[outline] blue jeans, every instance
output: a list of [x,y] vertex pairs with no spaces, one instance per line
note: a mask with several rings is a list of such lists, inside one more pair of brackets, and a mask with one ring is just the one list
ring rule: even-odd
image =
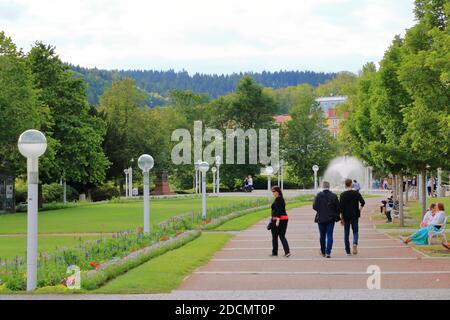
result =
[[333,234],[334,230],[335,222],[331,222],[329,223],[320,223],[318,224],[320,235],[320,242],[321,250],[322,254],[330,255],[332,250],[333,242]]
[[348,254],[350,253],[350,243],[349,239],[350,233],[350,227],[352,228],[353,234],[353,243],[354,245],[358,245],[359,235],[359,219],[354,219],[346,221],[345,220],[344,227],[344,233],[345,249]]

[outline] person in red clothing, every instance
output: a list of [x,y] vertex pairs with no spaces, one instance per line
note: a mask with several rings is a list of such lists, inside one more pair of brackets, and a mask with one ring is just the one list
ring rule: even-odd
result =
[[277,186],[272,187],[272,192],[275,199],[271,207],[272,215],[272,224],[271,228],[272,238],[272,256],[278,256],[278,237],[282,244],[285,254],[284,256],[288,258],[291,256],[290,250],[287,239],[285,237],[287,229],[288,223],[288,217],[285,206],[285,201],[281,189]]

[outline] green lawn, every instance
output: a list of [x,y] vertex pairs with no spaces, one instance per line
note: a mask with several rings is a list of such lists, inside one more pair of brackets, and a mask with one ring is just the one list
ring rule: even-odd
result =
[[192,273],[195,269],[208,262],[217,250],[218,251],[232,236],[224,233],[211,233],[209,234],[204,234],[197,239],[185,245],[178,249],[171,251],[149,261],[119,277],[109,282],[104,286],[93,292],[98,293],[125,293],[129,294],[134,293],[166,293],[178,287],[186,276]]
[[[260,221],[266,218],[269,219],[271,214],[269,207],[268,209],[264,209],[253,212],[231,220],[221,225],[214,229],[216,231],[239,231],[244,230],[255,224]],[[286,208],[287,210],[305,205],[310,205],[312,202],[294,202],[296,203],[287,204]]]
[[[67,236],[39,236],[38,243],[38,248],[39,252],[43,252],[50,253],[63,248],[68,247],[72,247],[77,246],[80,242],[80,238],[85,241],[100,239],[101,236],[85,236],[81,237]],[[26,251],[27,241],[26,236],[7,236],[5,237],[0,237],[0,259],[9,259],[13,258],[17,256],[22,257],[26,257]]]
[[[86,233],[93,232],[97,233],[106,232],[114,232],[133,229],[143,225],[143,201],[131,201],[133,202],[93,204],[48,211],[39,212],[39,233]],[[150,206],[151,223],[156,224],[172,216],[192,212],[197,212],[201,210],[201,198],[189,199],[184,199],[166,199],[152,200]],[[0,234],[26,233],[26,213],[18,213],[14,214],[6,214],[0,215]],[[256,200],[256,197],[213,197],[207,199],[207,205],[208,209],[234,205],[238,202],[242,202]]]

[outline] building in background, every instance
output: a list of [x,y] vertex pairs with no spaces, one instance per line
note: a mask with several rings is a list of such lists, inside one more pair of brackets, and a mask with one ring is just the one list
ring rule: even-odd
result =
[[[343,96],[337,96],[335,97],[320,97],[316,99],[323,111],[327,122],[328,128],[332,136],[336,138],[339,132],[340,124],[343,119],[349,115],[346,113],[341,116],[336,112],[336,108],[340,105],[346,102],[347,97]],[[281,125],[287,121],[291,120],[291,116],[286,114],[287,115],[278,115],[274,117],[275,122],[279,125]]]

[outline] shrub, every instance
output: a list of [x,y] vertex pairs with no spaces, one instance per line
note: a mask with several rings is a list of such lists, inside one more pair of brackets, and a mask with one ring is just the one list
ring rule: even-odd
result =
[[112,182],[97,187],[91,191],[91,195],[92,201],[97,201],[110,200],[116,197],[120,197],[120,192],[117,186],[115,186]]
[[27,201],[27,186],[26,181],[25,181],[21,179],[16,179],[15,184],[15,200],[16,204],[23,203]]
[[0,285],[0,294],[5,294],[13,292],[5,286],[7,285]]
[[51,286],[47,286],[36,289],[35,293],[40,293],[38,294],[47,293],[51,294],[56,293],[60,293],[58,294],[65,293],[70,293],[79,291],[80,290],[76,290],[70,289],[67,287],[63,285],[59,284],[60,285]]
[[49,184],[46,184],[42,185],[42,193],[44,202],[57,202],[62,201],[63,195],[63,186],[57,183],[53,183]]

